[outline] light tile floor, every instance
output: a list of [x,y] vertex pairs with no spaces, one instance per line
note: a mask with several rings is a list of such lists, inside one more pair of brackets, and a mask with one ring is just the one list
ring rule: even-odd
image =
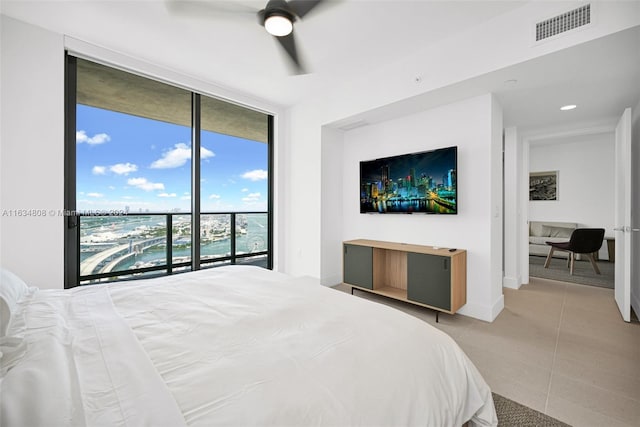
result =
[[[440,322],[435,324],[435,311],[355,290],[356,296],[371,299],[397,308],[413,315],[446,332],[454,338],[471,359],[495,392],[574,426],[629,426],[640,427],[640,323],[636,320],[628,324],[622,320],[614,300],[613,290],[583,285],[533,278],[518,290],[504,288],[505,308],[492,324],[460,315],[440,314]],[[335,288],[350,293],[350,287],[339,285]]]

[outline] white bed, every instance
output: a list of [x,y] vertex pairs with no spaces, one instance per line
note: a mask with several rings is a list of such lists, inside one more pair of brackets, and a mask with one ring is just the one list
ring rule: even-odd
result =
[[414,317],[385,306],[317,285],[314,281],[247,266],[229,266],[153,279],[80,287],[69,290],[25,290],[4,305],[11,315],[2,342],[2,369],[0,381],[0,423],[4,426],[158,426],[267,425],[271,426],[344,425],[385,426],[425,425],[434,426],[493,425],[498,424],[489,387],[467,357],[449,336]]

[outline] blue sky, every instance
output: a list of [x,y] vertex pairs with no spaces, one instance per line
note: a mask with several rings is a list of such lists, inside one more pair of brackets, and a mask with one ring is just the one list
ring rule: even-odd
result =
[[[127,205],[131,212],[165,212],[179,209],[183,212],[190,212],[190,179],[191,155],[190,128],[82,105],[77,105],[76,156],[77,210],[114,209],[124,209]],[[201,136],[201,211],[267,211],[267,144],[210,132],[203,132]]]

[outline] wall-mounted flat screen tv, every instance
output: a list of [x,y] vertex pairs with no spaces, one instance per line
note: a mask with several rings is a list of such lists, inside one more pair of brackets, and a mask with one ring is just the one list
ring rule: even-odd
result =
[[453,146],[434,150],[401,155],[360,162],[360,213],[414,213],[437,214],[457,214],[457,147]]

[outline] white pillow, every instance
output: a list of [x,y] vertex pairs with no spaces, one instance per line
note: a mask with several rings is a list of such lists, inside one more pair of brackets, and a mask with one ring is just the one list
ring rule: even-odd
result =
[[5,337],[12,315],[16,309],[17,303],[29,290],[29,288],[24,281],[17,276],[6,269],[2,268],[1,271],[0,284],[0,337]]

